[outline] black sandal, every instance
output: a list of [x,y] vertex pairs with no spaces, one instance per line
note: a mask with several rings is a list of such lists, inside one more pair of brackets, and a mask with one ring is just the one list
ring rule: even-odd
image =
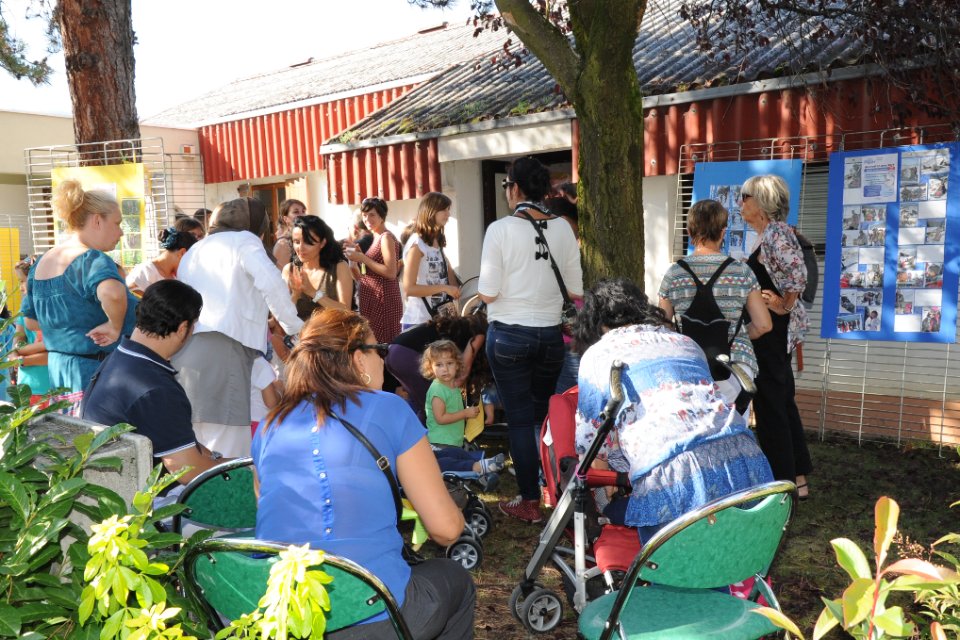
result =
[[809,494],[809,488],[808,490],[808,494],[806,495],[799,495],[799,489],[806,487],[808,487],[808,485],[805,481],[803,484],[797,485],[796,486],[798,491],[798,495],[799,501],[803,502],[808,500]]

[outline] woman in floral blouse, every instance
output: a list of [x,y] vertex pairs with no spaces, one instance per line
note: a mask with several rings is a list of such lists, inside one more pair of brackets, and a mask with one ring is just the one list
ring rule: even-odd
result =
[[604,280],[587,292],[574,330],[577,349],[589,348],[583,353],[578,377],[579,393],[576,426],[576,452],[584,456],[594,439],[601,422],[600,415],[611,395],[609,384],[611,366],[616,359],[624,363],[621,379],[625,400],[595,466],[629,473],[632,489],[629,499],[623,497],[603,507],[604,514],[614,523],[638,528],[641,543],[645,543],[664,525],[710,501],[773,479],[770,467],[741,415],[723,400],[713,383],[704,353],[692,339],[667,329],[659,309],[651,304],[637,286],[624,279]]
[[758,391],[753,402],[756,419],[758,443],[769,461],[776,479],[793,481],[797,484],[801,500],[806,499],[808,491],[805,476],[813,470],[800,415],[795,399],[795,382],[791,365],[792,353],[796,346],[802,343],[808,327],[808,319],[799,297],[806,287],[807,273],[800,247],[795,234],[787,223],[790,195],[786,182],[778,176],[764,175],[749,178],[742,187],[740,202],[742,219],[758,233],[758,240],[747,262],[759,281],[763,296],[773,320],[773,330],[752,341],[759,368],[756,383]]

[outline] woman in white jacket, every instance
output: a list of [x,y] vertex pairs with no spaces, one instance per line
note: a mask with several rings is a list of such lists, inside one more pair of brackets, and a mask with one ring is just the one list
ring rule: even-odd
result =
[[247,197],[227,202],[214,212],[207,237],[192,247],[182,259],[177,277],[200,292],[203,298],[203,307],[192,338],[172,361],[192,406],[193,427],[199,442],[227,457],[250,456],[250,394],[252,369],[256,356],[267,351],[267,313],[271,312],[288,335],[297,335],[302,326],[279,271],[270,259],[261,240],[269,225],[269,217],[259,199]]

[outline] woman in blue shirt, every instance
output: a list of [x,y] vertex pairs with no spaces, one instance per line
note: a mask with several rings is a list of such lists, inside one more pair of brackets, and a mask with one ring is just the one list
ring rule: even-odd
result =
[[662,526],[712,500],[774,479],[769,464],[741,415],[723,399],[712,378],[704,353],[692,339],[665,328],[661,310],[651,304],[639,288],[625,279],[603,280],[586,294],[574,335],[579,349],[588,347],[581,358],[576,433],[577,453],[583,455],[588,450],[601,423],[600,414],[610,396],[609,377],[613,361],[620,360],[625,365],[621,378],[625,399],[612,430],[602,448],[598,467],[605,463],[616,471],[629,473],[632,489],[629,499],[623,498],[604,507],[604,512],[613,522],[638,528],[641,542],[645,544]]
[[134,327],[136,299],[128,291],[115,262],[104,252],[113,250],[123,235],[119,205],[113,196],[101,191],[84,191],[79,180],[67,179],[54,189],[52,203],[54,212],[74,236],[42,255],[31,269],[21,307],[27,330],[42,331],[48,353],[49,380],[51,388],[68,388],[69,392],[54,399],[72,402],[71,414],[75,415],[84,391],[103,359],[116,348],[120,335],[130,335]]
[[[309,546],[346,557],[365,567],[383,581],[394,595],[416,639],[473,639],[475,588],[472,577],[460,564],[444,559],[432,559],[411,568],[401,556],[403,542],[398,530],[391,486],[369,451],[345,428],[339,417],[354,425],[390,463],[390,467],[433,539],[440,545],[452,544],[462,532],[465,520],[447,492],[423,427],[404,399],[381,391],[385,345],[378,345],[365,319],[348,310],[326,309],[315,314],[302,328],[300,342],[291,352],[286,364],[287,378],[285,395],[253,439],[252,452],[256,469],[259,501],[256,538]],[[383,638],[394,633],[384,612],[350,628],[329,634],[328,638]]]

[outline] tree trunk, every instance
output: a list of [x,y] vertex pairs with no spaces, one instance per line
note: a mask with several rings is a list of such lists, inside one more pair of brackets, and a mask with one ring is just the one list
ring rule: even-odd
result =
[[645,247],[642,195],[643,159],[643,124],[642,95],[633,59],[633,49],[646,6],[646,0],[580,0],[567,2],[575,46],[527,0],[495,0],[506,23],[555,78],[574,107],[580,127],[578,203],[585,285],[593,285],[599,278],[626,277],[643,288]]
[[135,101],[134,75],[135,69],[131,0],[60,0],[58,16],[74,118],[75,140],[76,144],[125,140],[139,140],[140,132]]

